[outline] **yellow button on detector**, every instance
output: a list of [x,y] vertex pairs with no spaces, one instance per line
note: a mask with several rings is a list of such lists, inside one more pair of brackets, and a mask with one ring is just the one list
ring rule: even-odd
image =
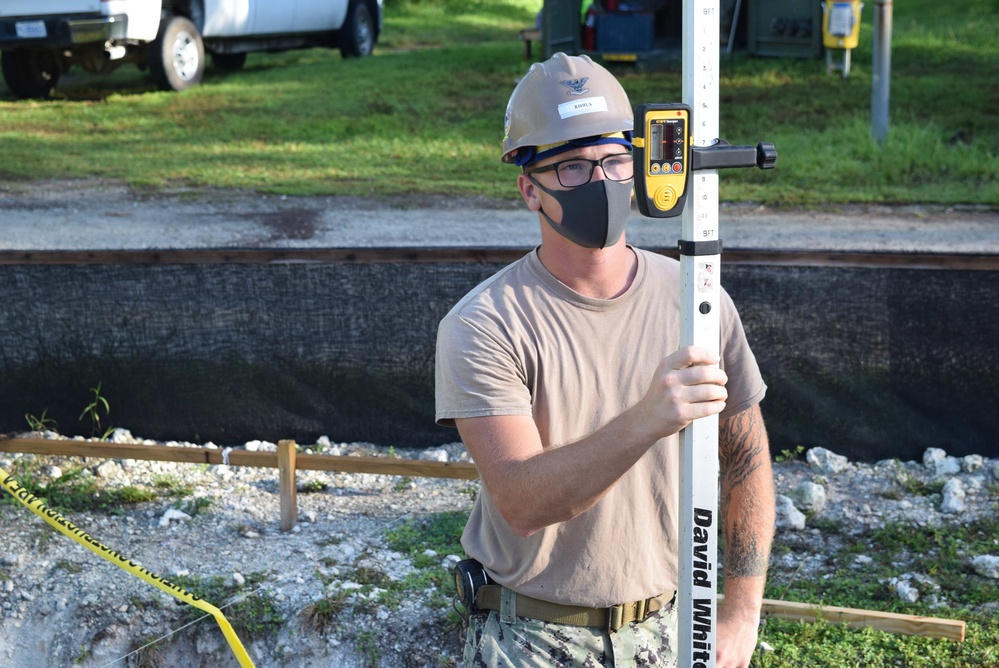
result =
[[675,188],[667,185],[659,188],[654,195],[654,202],[656,207],[661,210],[666,211],[670,210],[675,206],[677,199],[677,194]]

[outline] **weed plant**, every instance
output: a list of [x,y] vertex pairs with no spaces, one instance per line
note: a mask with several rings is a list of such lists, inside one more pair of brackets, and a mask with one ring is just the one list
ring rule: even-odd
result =
[[56,421],[47,415],[49,410],[46,407],[39,416],[29,413],[25,415],[25,419],[31,431],[36,432],[55,431],[58,425]]
[[[99,382],[96,387],[90,388],[91,398],[79,416],[79,421],[83,421],[85,416],[89,419],[91,426],[91,435],[94,436],[100,434],[99,440],[104,441],[114,430],[114,426],[106,426],[102,425],[102,412],[105,419],[110,413],[110,404],[106,397],[101,394],[101,388],[102,384]],[[45,414],[43,410],[43,416],[42,421]]]
[[308,628],[319,634],[324,634],[330,631],[340,628],[340,618],[347,607],[343,596],[325,596],[309,604],[303,609],[302,614]]
[[[244,576],[245,582],[239,586],[230,579],[220,576],[203,577],[179,576],[172,578],[172,582],[194,595],[210,603],[221,610],[239,636],[252,638],[269,637],[276,634],[285,620],[272,593],[259,585],[269,579],[268,573],[252,573]],[[189,622],[201,619],[206,613],[192,606],[184,606],[185,620]]]
[[163,668],[166,664],[164,645],[160,643],[158,638],[153,635],[140,637],[134,644],[134,649],[130,652],[131,658],[129,664],[131,668]]
[[[36,469],[20,459],[9,472],[25,490],[41,500],[51,508],[66,512],[100,510],[114,512],[123,502],[117,494],[100,488],[98,482],[87,469],[80,467],[68,468],[60,477],[48,479],[38,473]],[[3,498],[5,502],[16,503],[10,496],[5,494]]]

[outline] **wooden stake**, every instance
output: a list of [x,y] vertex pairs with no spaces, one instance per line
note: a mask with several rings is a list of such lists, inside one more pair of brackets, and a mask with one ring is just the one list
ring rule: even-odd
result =
[[[793,621],[817,622],[821,620],[834,624],[844,624],[852,628],[870,627],[881,631],[898,634],[930,637],[960,642],[964,641],[966,625],[964,621],[850,608],[764,599],[761,616]],[[723,596],[719,595],[719,601],[723,600]]]
[[278,444],[277,458],[278,462],[281,523],[281,531],[289,531],[295,526],[297,519],[296,457],[296,443],[292,440],[281,440]]

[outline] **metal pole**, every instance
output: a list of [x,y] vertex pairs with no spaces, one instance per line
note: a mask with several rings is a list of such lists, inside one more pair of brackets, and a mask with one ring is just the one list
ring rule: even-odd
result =
[[726,46],[726,54],[731,54],[733,51],[734,43],[736,36],[742,1],[743,0],[736,0],[732,21]]
[[872,137],[879,142],[885,142],[889,128],[889,107],[893,0],[875,0],[872,78],[871,125]]
[[[678,597],[678,665],[682,668],[712,668],[716,665],[718,506],[718,416],[695,420],[682,431],[680,458],[680,542]],[[713,145],[719,137],[719,0],[685,0],[683,8],[683,102],[691,108],[690,128],[692,147]],[[681,344],[703,347],[718,353],[720,346],[720,249],[713,254],[681,254],[682,293],[681,326]],[[705,169],[691,173],[689,199],[682,213],[682,240],[690,242],[718,242],[718,169]]]

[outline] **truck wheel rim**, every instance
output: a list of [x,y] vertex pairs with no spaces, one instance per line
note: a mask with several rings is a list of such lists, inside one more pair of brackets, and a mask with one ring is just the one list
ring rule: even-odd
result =
[[371,23],[367,20],[363,20],[357,25],[356,36],[362,52],[366,55],[370,53],[370,45],[373,40],[372,36],[373,30]]
[[186,81],[192,80],[196,75],[199,64],[199,59],[197,45],[192,36],[185,32],[178,34],[173,43],[172,53],[173,67],[175,71],[180,77]]

